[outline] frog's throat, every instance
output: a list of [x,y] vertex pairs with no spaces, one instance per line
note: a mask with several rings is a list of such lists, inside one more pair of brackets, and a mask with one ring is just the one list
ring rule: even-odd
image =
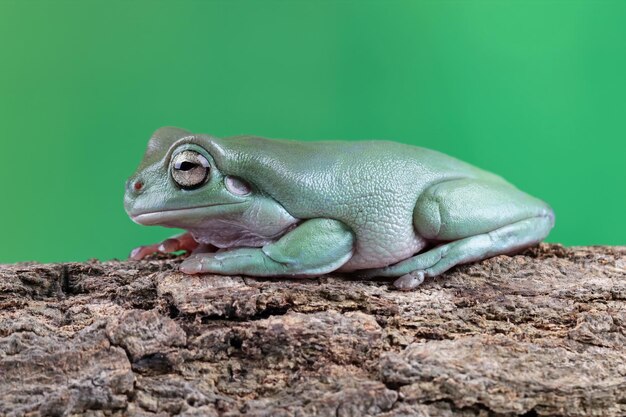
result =
[[195,217],[204,213],[206,208],[213,207],[230,206],[242,204],[245,202],[231,202],[227,203],[223,203],[203,205],[202,206],[188,207],[164,210],[134,213],[129,213],[131,220],[136,223],[142,225],[155,225],[162,224],[171,220],[182,217]]

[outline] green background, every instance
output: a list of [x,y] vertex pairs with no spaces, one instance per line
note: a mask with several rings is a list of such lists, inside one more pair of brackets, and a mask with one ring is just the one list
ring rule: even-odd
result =
[[352,2],[312,1],[14,1],[0,0],[0,115],[1,119],[0,182],[1,262],[32,260],[55,261],[124,257],[132,247],[169,236],[172,230],[137,226],[128,219],[122,207],[124,180],[135,170],[151,132],[164,124],[220,136],[246,134],[307,140],[385,138],[437,149],[498,173],[521,188],[549,202],[557,213],[557,225],[548,240],[568,245],[626,244],[626,1],[358,1]]

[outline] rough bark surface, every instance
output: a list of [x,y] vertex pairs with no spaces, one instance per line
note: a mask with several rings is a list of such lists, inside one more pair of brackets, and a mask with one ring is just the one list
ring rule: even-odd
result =
[[515,256],[501,256],[455,269],[411,292],[397,292],[385,281],[363,281],[337,276],[293,280],[214,276],[186,276],[177,272],[178,258],[157,256],[147,261],[0,265],[0,416],[45,415],[325,416],[602,416],[625,416],[626,408],[626,247],[584,247],[570,248],[544,244]]

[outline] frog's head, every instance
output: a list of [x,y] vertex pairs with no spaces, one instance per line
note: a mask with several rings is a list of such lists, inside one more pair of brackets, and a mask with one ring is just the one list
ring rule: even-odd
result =
[[202,222],[214,218],[225,218],[242,213],[250,206],[253,191],[251,185],[239,178],[221,173],[213,158],[204,145],[212,140],[211,136],[193,134],[179,128],[165,127],[156,131],[150,139],[143,159],[136,171],[126,182],[125,209],[134,222],[145,225],[158,225],[188,229],[202,226]]

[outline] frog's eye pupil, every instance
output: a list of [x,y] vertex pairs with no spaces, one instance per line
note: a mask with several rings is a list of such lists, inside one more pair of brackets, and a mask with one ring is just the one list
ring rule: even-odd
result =
[[181,162],[176,164],[175,168],[182,171],[188,171],[198,166],[197,164],[187,161],[183,161]]
[[189,150],[185,150],[174,155],[171,162],[171,175],[173,180],[180,188],[187,189],[194,189],[200,187],[208,181],[210,170],[209,162],[203,155],[195,151]]

